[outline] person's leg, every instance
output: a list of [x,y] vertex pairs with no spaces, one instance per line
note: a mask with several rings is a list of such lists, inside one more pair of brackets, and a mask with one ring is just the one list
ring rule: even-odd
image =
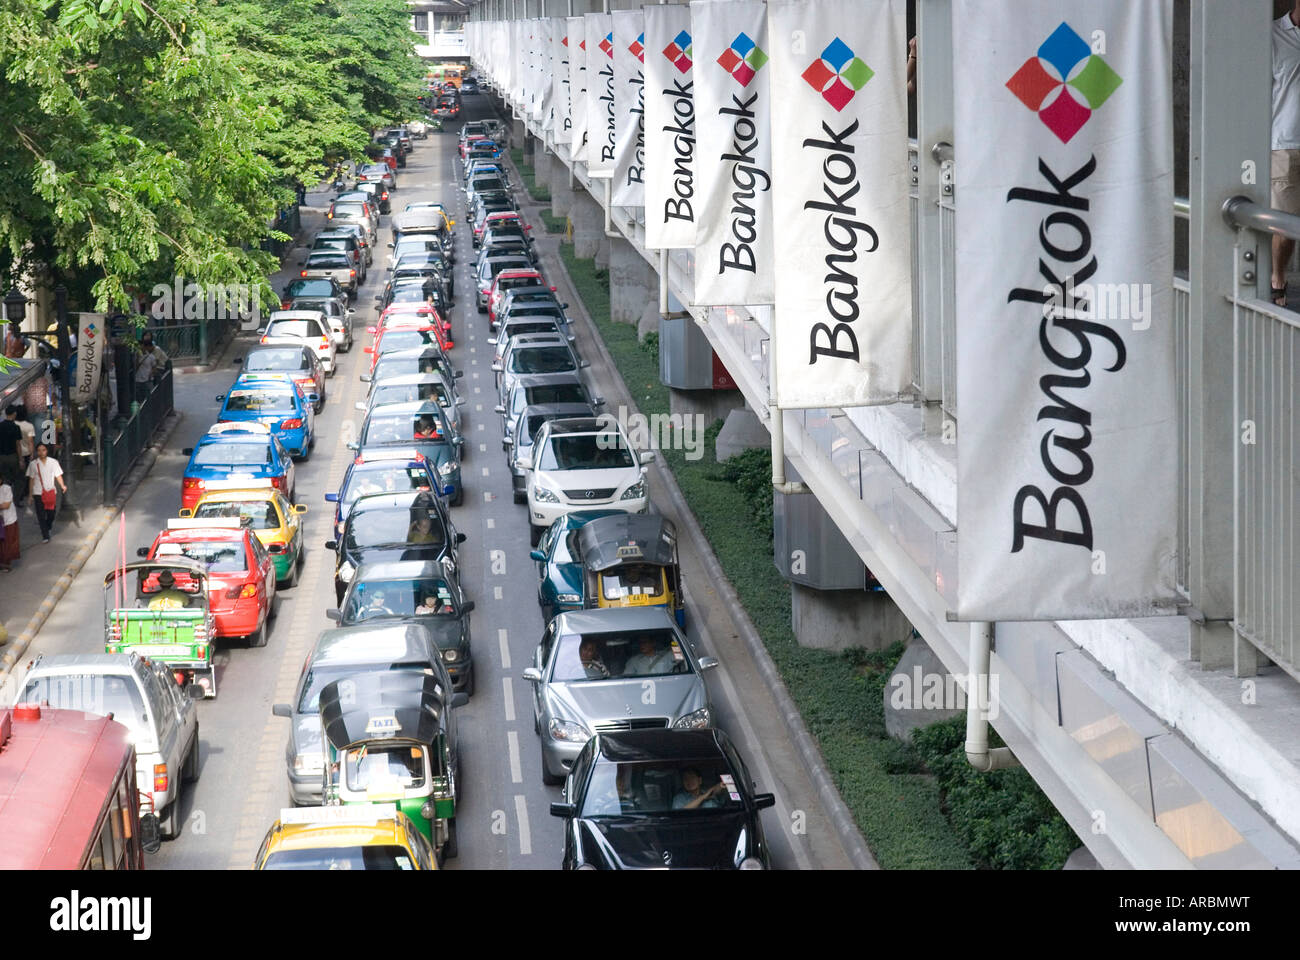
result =
[[1295,241],[1288,237],[1279,236],[1275,234],[1272,238],[1272,272],[1271,285],[1273,302],[1280,305],[1286,305],[1285,289],[1287,284],[1286,275],[1295,247]]
[[[1294,214],[1300,214],[1300,150],[1274,150],[1271,154],[1271,206],[1275,209]],[[1270,283],[1272,303],[1287,307],[1286,291],[1288,270],[1296,244],[1292,238],[1273,235],[1271,244],[1272,264]]]
[[52,516],[45,508],[39,495],[33,495],[33,503],[43,541],[48,542],[51,534]]
[[4,540],[0,547],[0,560],[3,566],[8,566],[20,558],[19,524],[15,522],[4,527]]

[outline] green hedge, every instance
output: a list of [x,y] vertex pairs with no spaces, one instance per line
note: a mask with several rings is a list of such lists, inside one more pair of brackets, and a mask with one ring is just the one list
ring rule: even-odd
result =
[[539,185],[536,181],[536,173],[534,167],[524,163],[523,158],[524,154],[522,148],[515,148],[510,151],[511,159],[520,173],[527,191],[534,201],[547,202],[551,199],[549,185],[543,184]]

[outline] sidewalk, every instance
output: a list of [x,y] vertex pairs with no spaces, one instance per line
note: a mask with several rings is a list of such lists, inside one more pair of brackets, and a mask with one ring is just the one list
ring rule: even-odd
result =
[[[34,510],[29,503],[19,509],[21,556],[9,573],[0,572],[0,623],[7,633],[9,644],[0,643],[0,658],[14,649],[13,644],[42,606],[54,585],[72,569],[88,538],[113,509],[97,505],[97,487],[88,484],[88,492],[80,499],[73,490],[75,504],[65,508],[62,496],[50,544],[42,543]],[[178,419],[194,420],[205,426],[215,418],[215,394],[224,391],[239,373],[227,358],[242,355],[242,350],[256,342],[255,331],[236,331],[206,367],[175,367],[174,407],[180,418],[172,417],[159,435],[167,438]],[[303,238],[319,230],[333,193],[327,185],[307,192],[307,205],[303,205],[300,231],[294,245],[286,248],[280,270],[270,278],[277,294],[295,272]],[[88,628],[99,630],[99,610],[88,611]],[[93,542],[85,553],[94,552]]]

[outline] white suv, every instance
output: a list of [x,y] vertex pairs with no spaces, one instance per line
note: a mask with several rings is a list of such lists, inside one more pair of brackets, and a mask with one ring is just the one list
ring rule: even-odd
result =
[[132,654],[67,654],[36,657],[27,673],[18,702],[46,703],[56,709],[73,709],[101,715],[111,714],[130,731],[137,755],[137,788],[142,793],[152,797],[154,813],[159,817],[163,836],[171,839],[179,834],[182,782],[196,782],[199,776],[199,726],[193,696],[202,697],[202,687],[191,685],[189,696],[178,684],[173,674],[158,662]]
[[286,344],[290,342],[303,343],[314,349],[327,375],[332,377],[335,371],[336,348],[330,323],[324,312],[312,310],[281,310],[270,313],[266,326],[262,329],[261,344]]
[[558,518],[572,512],[600,507],[631,513],[645,513],[649,505],[645,464],[656,457],[652,451],[639,453],[633,449],[623,429],[612,417],[566,418],[549,421],[541,427],[535,440],[526,480],[531,545],[536,546],[542,533]]

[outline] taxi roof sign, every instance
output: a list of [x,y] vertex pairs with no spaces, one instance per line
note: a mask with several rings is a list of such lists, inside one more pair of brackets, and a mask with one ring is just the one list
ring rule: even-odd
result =
[[281,810],[280,821],[282,825],[297,824],[330,825],[370,825],[396,817],[398,809],[396,803],[376,803],[365,805],[335,805],[316,807],[305,807]]
[[206,529],[224,528],[235,529],[241,528],[244,521],[239,517],[226,518],[195,519],[191,518],[169,518],[167,522],[167,529],[171,530]]
[[225,421],[213,425],[207,432],[208,436],[230,433],[250,433],[271,434],[271,426],[255,421]]
[[231,479],[207,481],[204,488],[206,492],[237,490],[253,490],[274,489],[274,484],[270,478],[255,478],[250,476],[246,479]]
[[387,734],[395,735],[401,732],[401,726],[394,714],[378,715],[372,715],[365,726],[365,733],[374,735]]

